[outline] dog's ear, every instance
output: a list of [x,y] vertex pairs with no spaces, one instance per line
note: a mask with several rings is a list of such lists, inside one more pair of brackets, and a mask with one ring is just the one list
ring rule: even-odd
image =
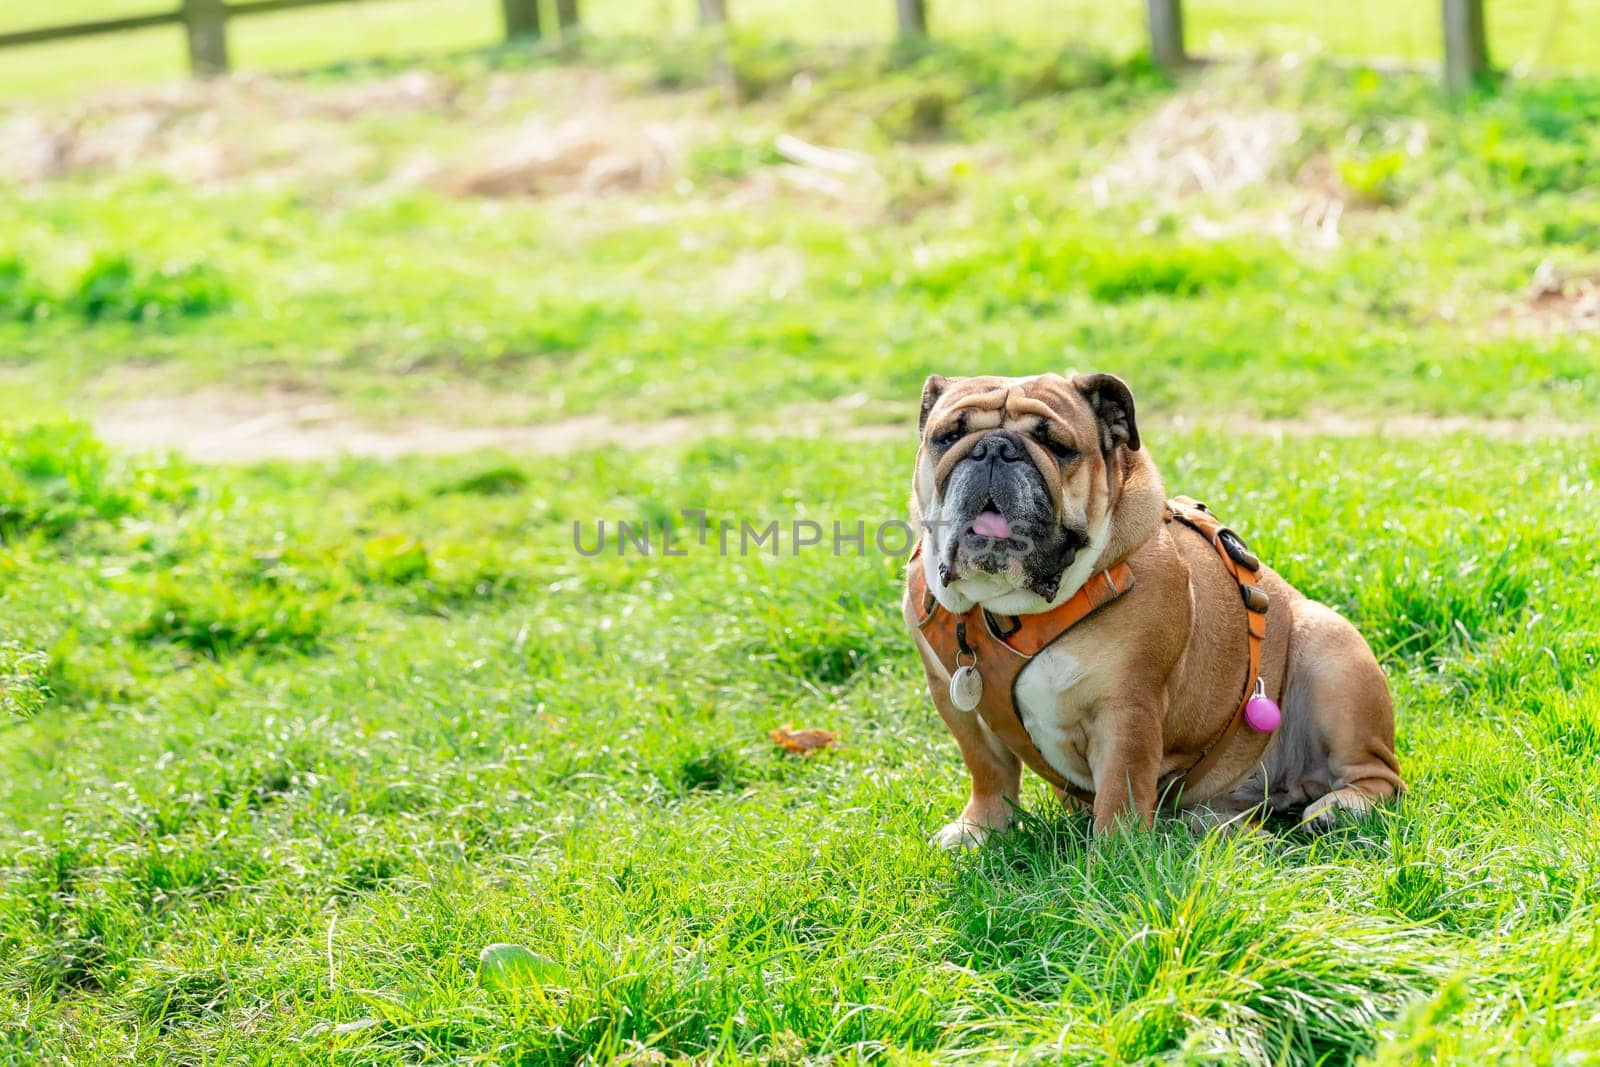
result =
[[927,377],[922,393],[919,420],[919,433],[924,430],[931,411],[949,384],[949,380],[940,375],[934,374]]
[[1121,379],[1111,374],[1076,375],[1072,384],[1085,398],[1096,416],[1100,429],[1102,450],[1109,453],[1118,442],[1135,451],[1140,448],[1140,439],[1136,421],[1134,401],[1130,388]]

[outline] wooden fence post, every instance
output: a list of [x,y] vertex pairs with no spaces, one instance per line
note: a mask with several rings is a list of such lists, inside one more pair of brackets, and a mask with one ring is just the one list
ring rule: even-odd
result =
[[699,0],[699,9],[702,24],[707,26],[723,24],[727,22],[727,14],[725,0]]
[[1443,35],[1445,51],[1444,76],[1447,90],[1456,95],[1469,91],[1490,73],[1483,0],[1442,0]]
[[182,0],[181,13],[186,31],[191,72],[198,77],[209,77],[227,73],[229,66],[226,33],[226,11],[223,0]]
[[556,0],[556,12],[560,33],[563,39],[575,38],[580,31],[579,0]]
[[541,30],[538,0],[501,0],[504,19],[505,36],[509,40],[523,37],[536,38],[541,37]]
[[896,7],[899,32],[902,37],[917,36],[927,36],[927,21],[925,0],[896,0]]
[[1186,64],[1187,58],[1185,47],[1181,0],[1148,0],[1148,27],[1152,60],[1160,67],[1169,71],[1175,70]]

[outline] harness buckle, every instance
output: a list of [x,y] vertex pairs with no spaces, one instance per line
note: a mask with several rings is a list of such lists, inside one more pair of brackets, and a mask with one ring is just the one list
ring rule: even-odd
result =
[[1242,540],[1230,529],[1224,528],[1218,531],[1218,538],[1229,556],[1234,562],[1252,572],[1258,572],[1261,566],[1259,558],[1250,552]]
[[[1022,628],[1022,620],[1020,616],[999,616],[985,609],[984,614],[985,620],[992,634],[1003,640],[1012,636]],[[1009,619],[1010,626],[1003,624]]]
[[1248,611],[1261,615],[1266,615],[1270,607],[1270,599],[1266,592],[1253,585],[1240,584],[1240,589],[1243,602]]

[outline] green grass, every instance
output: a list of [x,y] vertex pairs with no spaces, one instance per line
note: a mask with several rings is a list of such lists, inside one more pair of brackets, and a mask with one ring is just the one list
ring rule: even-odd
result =
[[[67,438],[55,466],[82,470],[80,519],[10,537],[5,556],[8,628],[46,657],[20,672],[51,695],[9,713],[0,800],[9,852],[0,909],[12,1055],[52,1061],[119,1047],[143,1061],[568,1062],[649,1047],[677,1057],[937,1059],[1058,1049],[1072,1061],[1176,1060],[1406,1062],[1431,1047],[1454,1059],[1560,1059],[1595,1047],[1587,1024],[1600,994],[1594,951],[1600,631],[1588,534],[1600,515],[1594,442],[1515,448],[1457,437],[1405,449],[1383,440],[1262,444],[1160,433],[1151,443],[1173,485],[1205,496],[1298,585],[1344,610],[1380,648],[1399,700],[1400,748],[1413,789],[1402,807],[1329,838],[1250,842],[1198,839],[1174,825],[1096,843],[1033,782],[1023,830],[984,854],[949,860],[923,843],[962,801],[960,762],[928,704],[894,611],[899,560],[827,553],[723,558],[709,548],[676,558],[575,554],[570,523],[702,507],[712,516],[884,521],[898,516],[910,443],[845,452],[823,443],[718,441],[646,456],[593,455],[533,464],[510,457],[225,471],[120,463]],[[547,963],[511,989],[480,988],[475,958],[492,942],[521,943]],[[780,755],[765,733],[786,721],[841,731],[839,748],[802,761]],[[134,518],[101,517],[106,498],[135,502]]]
[[[0,1061],[23,1063],[1135,1062],[1300,1064],[1580,1062],[1599,1050],[1600,568],[1600,364],[1593,330],[1528,301],[1541,262],[1577,279],[1600,271],[1600,214],[1593,205],[1600,83],[1561,78],[1447,106],[1429,79],[1311,63],[1221,67],[1175,88],[1123,53],[971,40],[920,50],[738,39],[728,59],[743,102],[730,106],[705,43],[596,42],[585,61],[499,49],[427,61],[446,102],[340,113],[326,101],[406,64],[319,71],[201,131],[247,161],[214,182],[169,172],[160,152],[4,189],[0,216]],[[1324,837],[1200,838],[1173,824],[1097,840],[1032,781],[1020,830],[979,853],[947,858],[925,842],[963,803],[964,771],[928,700],[897,610],[900,559],[819,549],[729,555],[695,544],[685,507],[719,521],[876,523],[903,518],[916,394],[925,373],[1024,373],[1075,366],[1125,374],[1171,490],[1204,498],[1292,582],[1352,618],[1377,651],[1396,693],[1405,803]],[[623,427],[681,413],[732,420],[709,438],[637,449],[217,467],[111,450],[84,423],[129,398],[196,389],[191,410],[258,387],[298,390],[371,419],[526,422],[601,413]],[[568,189],[495,199],[391,180],[420,154],[465,166],[485,136],[577,116],[630,128],[672,122],[684,140],[661,181],[601,194]],[[1184,130],[1267,115],[1296,124],[1253,185],[1211,194],[1183,188],[1184,165],[1134,168],[1170,108]],[[788,184],[774,141],[783,132],[867,154],[877,174],[837,196]],[[672,521],[683,556],[577,553],[572,524]],[[907,428],[895,441],[837,440],[802,417],[818,408]],[[768,739],[783,724],[839,731],[835,748],[797,760]],[[1330,196],[1344,204],[1336,243],[1303,220]],[[1326,415],[1355,419],[1362,436],[1317,434]],[[73,119],[84,136],[118,116],[90,108]],[[1281,419],[1282,437],[1239,430],[1258,415]],[[1456,418],[1467,432],[1425,433],[1430,416]],[[491,106],[495,77],[512,78],[511,104]]]

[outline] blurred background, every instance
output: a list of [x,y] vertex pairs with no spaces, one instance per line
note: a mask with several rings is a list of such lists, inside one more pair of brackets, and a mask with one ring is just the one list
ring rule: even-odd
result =
[[[492,45],[504,37],[504,12],[500,0],[351,0],[326,6],[269,12],[241,19],[229,30],[229,46],[238,70],[279,71],[382,57],[443,53]],[[1201,53],[1235,55],[1259,52],[1323,52],[1350,57],[1431,62],[1441,54],[1443,39],[1437,2],[1358,0],[1331,6],[1281,0],[1197,0],[1184,8],[1191,45]],[[181,28],[142,29],[50,47],[7,52],[0,74],[0,93],[13,98],[61,98],[94,89],[157,82],[181,75],[187,67]],[[934,6],[931,18],[940,35],[983,35],[1055,40],[1124,53],[1143,47],[1146,6],[1138,0],[1092,3],[1085,0],[947,0]],[[1491,4],[1490,43],[1499,63],[1509,68],[1579,68],[1600,62],[1600,5],[1593,0],[1530,0]],[[894,0],[787,3],[780,0],[729,0],[728,18],[764,35],[802,40],[883,40],[896,31]],[[584,32],[599,38],[662,38],[690,30],[702,20],[695,0],[590,0],[580,12]],[[0,12],[0,33],[162,12],[176,6],[166,0],[65,0],[52,4],[12,3]],[[553,5],[545,18],[553,28],[557,20]]]
[[394,452],[633,436],[592,419],[746,418],[774,406],[826,422],[879,419],[906,408],[926,372],[970,368],[1030,372],[1047,361],[1144,367],[1150,410],[1210,412],[1247,382],[1262,415],[1303,417],[1384,403],[1431,416],[1567,414],[1588,401],[1596,207],[1593,168],[1600,2],[1422,4],[933,2],[558,3],[535,0],[359,0],[355,2],[75,0],[58,6],[10,5],[0,17],[0,264],[11,404],[89,415],[108,440],[223,455]]

